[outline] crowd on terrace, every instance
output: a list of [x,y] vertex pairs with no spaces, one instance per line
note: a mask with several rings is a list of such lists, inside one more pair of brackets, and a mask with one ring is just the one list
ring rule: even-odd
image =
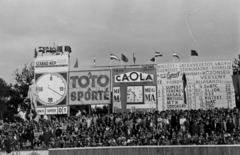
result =
[[142,113],[138,112],[128,113],[98,114],[89,114],[82,112],[79,116],[61,117],[53,116],[49,118],[40,118],[38,123],[32,121],[16,122],[5,122],[4,124],[0,124],[0,146],[1,150],[5,149],[4,141],[7,136],[11,139],[11,146],[12,150],[40,149],[55,148],[91,147],[114,146],[132,146],[155,145],[215,145],[236,144],[240,144],[240,113],[238,109],[216,109],[218,108],[210,110],[196,110],[184,111],[180,110],[155,112],[150,112]]

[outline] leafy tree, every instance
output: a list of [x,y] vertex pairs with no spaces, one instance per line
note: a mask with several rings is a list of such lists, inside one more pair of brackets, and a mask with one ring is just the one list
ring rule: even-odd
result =
[[21,71],[17,69],[15,70],[13,75],[15,80],[16,80],[16,84],[14,85],[14,89],[16,97],[12,102],[13,102],[18,105],[22,103],[25,98],[27,97],[28,93],[29,86],[31,85],[31,82],[34,77],[34,65],[33,63],[29,64],[31,65],[25,64],[23,69]]
[[13,85],[9,85],[6,93],[8,98],[5,103],[6,104],[2,104],[4,109],[3,116],[6,122],[7,121],[16,121],[16,119],[20,119],[19,118],[15,116],[19,113],[18,108],[21,107],[24,112],[24,108],[22,105],[23,101],[26,97],[28,92],[29,85],[31,84],[31,81],[34,77],[34,68],[33,64],[27,65],[29,64],[25,64],[22,70],[16,69],[13,74],[13,76],[16,81],[17,82]]
[[0,79],[0,119],[4,118],[3,117],[3,113],[5,109],[6,105],[6,103],[7,103],[10,96],[9,92],[10,90],[10,88],[8,84],[1,78]]
[[240,74],[240,55],[239,53],[238,58],[235,58],[233,62],[233,73],[236,74]]

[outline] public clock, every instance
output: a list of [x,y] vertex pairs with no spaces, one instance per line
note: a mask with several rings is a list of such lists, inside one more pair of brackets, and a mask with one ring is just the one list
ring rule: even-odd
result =
[[36,83],[38,87],[38,96],[37,100],[42,104],[47,105],[55,105],[61,102],[65,97],[67,93],[67,85],[66,81],[63,77],[63,76],[57,73],[46,73],[42,75],[37,79]]
[[143,87],[141,86],[128,86],[127,89],[127,103],[138,103],[143,102]]

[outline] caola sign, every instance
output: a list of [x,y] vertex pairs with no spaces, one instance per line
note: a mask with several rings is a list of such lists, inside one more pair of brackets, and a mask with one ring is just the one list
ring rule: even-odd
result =
[[121,82],[150,82],[154,81],[154,75],[150,74],[144,73],[133,71],[132,72],[128,72],[123,74],[115,75],[115,81],[116,83]]

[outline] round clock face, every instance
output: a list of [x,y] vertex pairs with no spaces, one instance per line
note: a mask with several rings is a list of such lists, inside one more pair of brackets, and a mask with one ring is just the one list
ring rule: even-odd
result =
[[127,89],[127,102],[130,103],[134,103],[143,102],[143,87],[141,86],[128,86]]
[[38,87],[38,101],[43,104],[46,105],[55,105],[59,103],[65,98],[67,91],[67,85],[66,81],[63,77],[63,76],[57,73],[46,73],[39,77],[36,83]]

